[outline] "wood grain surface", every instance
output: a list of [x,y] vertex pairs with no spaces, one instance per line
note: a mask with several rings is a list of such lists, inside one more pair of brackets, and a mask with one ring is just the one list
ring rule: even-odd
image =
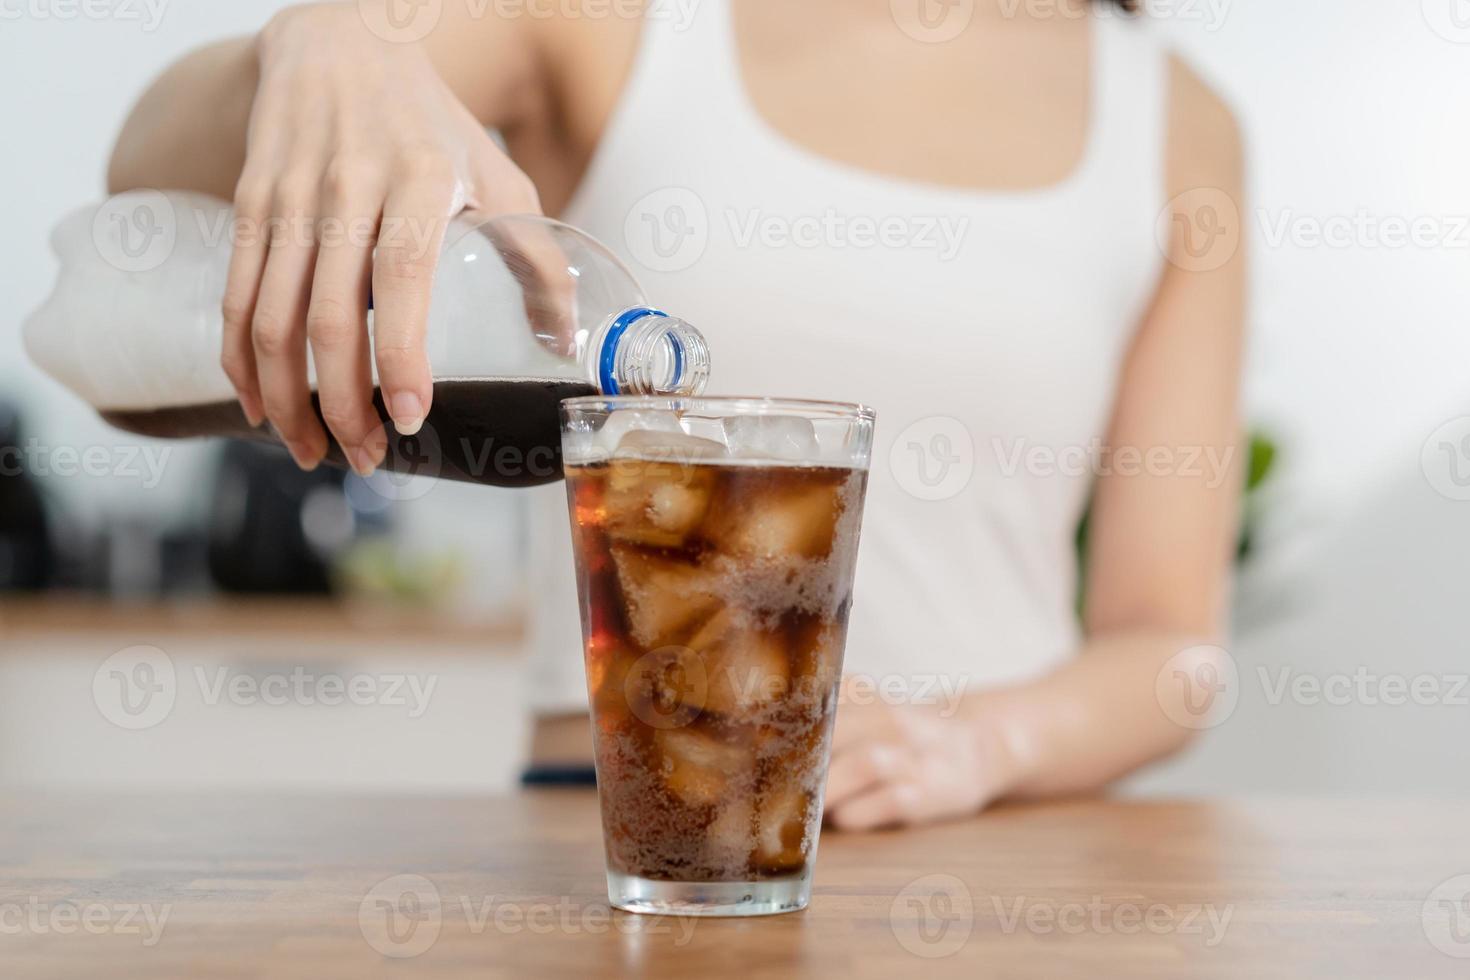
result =
[[94,596],[49,593],[36,598],[6,597],[0,600],[0,655],[27,648],[27,641],[65,642],[78,636],[103,635],[125,645],[132,643],[158,644],[179,636],[248,639],[279,637],[298,643],[304,639],[333,639],[361,645],[366,637],[377,643],[398,643],[407,648],[460,648],[470,651],[515,644],[524,638],[523,622],[517,615],[483,615],[384,602],[266,596],[199,597],[172,600],[112,601]]
[[998,809],[973,819],[920,830],[862,835],[824,834],[813,902],[805,912],[760,919],[661,919],[611,912],[606,906],[595,795],[583,790],[548,790],[490,799],[189,797],[12,795],[0,800],[0,977],[23,978],[570,977],[632,975],[678,977],[1224,977],[1423,978],[1470,976],[1470,876],[1470,804],[1272,800],[1192,802],[1093,800]]

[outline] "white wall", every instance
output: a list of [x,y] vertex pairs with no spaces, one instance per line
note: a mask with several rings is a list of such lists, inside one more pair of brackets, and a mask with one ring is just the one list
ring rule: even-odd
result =
[[[1251,177],[1249,206],[1254,285],[1248,401],[1252,418],[1268,423],[1287,444],[1292,528],[1277,528],[1282,534],[1334,530],[1330,520],[1398,476],[1404,446],[1418,448],[1438,424],[1470,408],[1470,227],[1470,127],[1470,26],[1454,44],[1431,28],[1433,11],[1460,8],[1470,24],[1470,5],[1461,0],[1215,0],[1225,10],[1219,26],[1186,17],[1186,0],[1156,0],[1180,11],[1159,21],[1160,28],[1233,105],[1246,130]],[[1376,232],[1356,233],[1347,247],[1295,244],[1278,236],[1281,227],[1304,229],[1360,214],[1370,221],[1423,219],[1446,242],[1429,247],[1387,247]]]

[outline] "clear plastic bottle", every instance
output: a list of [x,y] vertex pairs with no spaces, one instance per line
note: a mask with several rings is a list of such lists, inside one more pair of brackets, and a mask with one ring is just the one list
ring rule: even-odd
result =
[[[696,328],[649,306],[633,275],[608,249],[576,228],[539,216],[513,215],[487,219],[468,211],[451,222],[437,268],[425,340],[434,379],[434,402],[419,434],[398,435],[377,395],[377,409],[390,439],[386,470],[509,486],[547,483],[561,476],[558,405],[563,398],[587,394],[700,394],[708,377],[710,353]],[[270,426],[249,427],[218,362],[221,331],[220,303],[230,256],[228,211],[219,201],[197,195],[138,192],[70,216],[52,237],[62,267],[55,290],[25,325],[26,346],[35,363],[94,406],[112,425],[140,435],[171,438],[223,435],[262,440],[277,439]],[[328,461],[345,466],[345,458],[329,434]]]

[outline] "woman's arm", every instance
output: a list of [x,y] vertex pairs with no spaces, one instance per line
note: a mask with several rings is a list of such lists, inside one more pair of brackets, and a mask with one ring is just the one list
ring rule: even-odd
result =
[[[1237,397],[1243,329],[1246,258],[1240,231],[1244,208],[1241,146],[1229,111],[1182,65],[1174,71],[1169,167],[1170,195],[1177,203],[1170,263],[1126,361],[1107,443],[1112,450],[1166,448],[1178,469],[1192,459],[1193,468],[1160,475],[1105,475],[1097,481],[1090,527],[1085,616],[1086,644],[1081,656],[1050,677],[1028,688],[977,697],[976,711],[994,714],[1015,768],[1013,794],[1042,795],[1092,789],[1185,745],[1195,730],[1175,720],[1190,718],[1187,685],[1155,682],[1166,661],[1191,647],[1221,642],[1243,477]],[[1198,650],[1169,666],[1202,677],[1211,654]],[[1208,245],[1203,229],[1220,228]]]
[[1185,745],[1195,730],[1173,719],[1189,719],[1185,685],[1156,682],[1162,668],[1207,671],[1214,654],[1194,648],[1220,641],[1242,480],[1237,402],[1245,292],[1243,169],[1239,137],[1229,112],[1191,72],[1177,65],[1173,73],[1167,177],[1176,208],[1174,241],[1160,286],[1127,356],[1108,434],[1111,452],[1168,452],[1177,469],[1127,475],[1115,467],[1096,484],[1089,537],[1084,644],[1079,656],[1039,682],[969,693],[949,719],[924,706],[845,705],[839,713],[828,792],[829,816],[837,826],[861,828],[967,813],[999,797],[1036,797],[1089,791]]
[[229,201],[244,162],[246,130],[258,80],[258,64],[254,39],[239,38],[197,49],[167,69],[149,88],[134,107],[117,139],[108,169],[107,183],[110,194],[141,188],[161,188],[202,191]]
[[[446,4],[434,29],[422,40],[409,44],[387,42],[372,35],[355,4],[325,3],[286,8],[256,35],[227,40],[197,49],[167,68],[138,99],[117,138],[106,176],[109,194],[142,188],[197,190],[231,201],[245,162],[248,130],[259,84],[262,42],[302,28],[303,22],[319,19],[320,37],[358,34],[387,50],[424,51],[451,92],[484,126],[510,131],[536,108],[540,79],[529,18],[498,19],[488,7],[485,16],[471,16],[471,4]],[[323,76],[348,46],[323,40],[316,63]],[[315,88],[294,94],[300,98],[321,98],[330,93]]]

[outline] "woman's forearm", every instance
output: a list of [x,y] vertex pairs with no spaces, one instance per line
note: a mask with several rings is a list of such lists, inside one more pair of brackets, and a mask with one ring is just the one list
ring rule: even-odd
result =
[[[1002,769],[1002,797],[1033,798],[1085,792],[1096,789],[1142,765],[1176,751],[1189,741],[1195,730],[1180,720],[1191,718],[1190,687],[1172,676],[1177,669],[1190,678],[1224,670],[1207,639],[1161,632],[1129,631],[1089,639],[1079,656],[1049,676],[1026,685],[976,692],[966,699],[964,710],[988,747],[984,755]],[[1170,669],[1162,684],[1158,678],[1167,663]]]
[[258,78],[258,66],[254,38],[238,38],[197,50],[174,64],[148,88],[131,112],[116,142],[107,173],[109,194],[143,187],[196,190],[231,199],[245,159],[246,136]]

